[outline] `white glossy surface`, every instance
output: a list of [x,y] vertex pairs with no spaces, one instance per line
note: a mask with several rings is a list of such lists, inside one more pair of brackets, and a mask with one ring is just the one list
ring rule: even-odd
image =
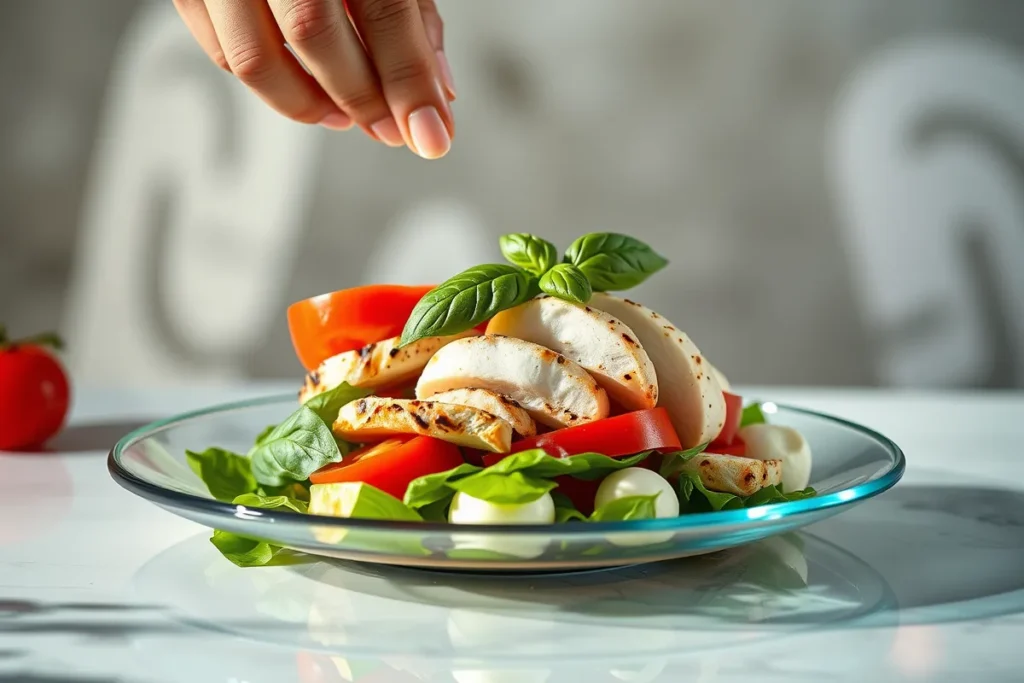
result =
[[129,494],[108,478],[104,455],[115,439],[141,422],[204,405],[293,389],[290,385],[263,385],[234,390],[179,390],[149,396],[119,391],[78,391],[73,424],[55,443],[55,454],[0,456],[0,681],[218,682],[327,681],[346,678],[309,676],[311,658],[362,681],[701,681],[875,681],[1019,681],[1024,619],[1024,484],[1004,476],[1018,466],[1024,438],[1024,394],[899,394],[858,391],[757,390],[746,394],[806,406],[862,422],[892,437],[908,454],[908,474],[895,490],[793,536],[771,539],[739,554],[572,576],[489,578],[323,562],[266,569],[238,569],[217,556],[203,529]]

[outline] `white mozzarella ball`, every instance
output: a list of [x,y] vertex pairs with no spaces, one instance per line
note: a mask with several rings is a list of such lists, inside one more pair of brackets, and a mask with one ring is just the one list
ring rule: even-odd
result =
[[800,433],[790,427],[762,423],[743,427],[739,432],[739,436],[746,445],[746,456],[761,460],[782,460],[782,484],[785,491],[789,492],[802,490],[809,485],[812,460],[810,447]]
[[658,495],[655,501],[656,518],[679,517],[679,502],[677,496],[670,483],[654,471],[637,467],[631,467],[614,472],[606,477],[599,486],[595,499],[595,508],[599,508],[624,497]]
[[532,502],[521,504],[496,504],[459,492],[453,498],[449,513],[449,523],[456,524],[550,524],[555,521],[555,509],[552,497],[547,493]]

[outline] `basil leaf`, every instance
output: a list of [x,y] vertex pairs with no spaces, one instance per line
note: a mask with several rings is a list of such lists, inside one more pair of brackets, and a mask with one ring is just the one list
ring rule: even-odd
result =
[[352,401],[369,396],[372,392],[368,390],[352,386],[345,381],[339,386],[317,395],[305,402],[305,406],[317,414],[326,425],[330,428],[337,419],[341,408]]
[[[240,567],[265,566],[276,560],[284,559],[281,553],[282,547],[260,540],[251,538],[223,530],[215,530],[210,541],[228,559]],[[269,497],[251,493],[247,493],[238,496],[231,500],[234,504],[267,509],[286,508],[296,512],[306,513],[306,503],[283,496]]]
[[595,522],[624,521],[648,519],[654,519],[656,515],[655,501],[660,493],[647,496],[629,496],[616,499],[595,510],[588,521]]
[[504,235],[499,238],[499,246],[504,257],[511,263],[537,276],[541,276],[555,265],[558,261],[558,253],[556,247],[551,243],[537,236],[526,233],[514,233]]
[[718,511],[725,509],[736,509],[745,507],[743,499],[732,494],[728,493],[711,491],[705,487],[697,474],[691,473],[683,473],[680,479],[679,487],[680,507],[681,514],[695,512]]
[[767,421],[759,403],[751,403],[744,408],[741,415],[741,419],[740,428],[754,424],[761,424]]
[[422,517],[403,502],[383,491],[363,482],[339,482],[341,483],[318,484],[311,486],[311,499],[309,507],[310,514],[350,518],[382,519],[400,521],[422,521]]
[[285,508],[298,513],[307,513],[307,504],[303,501],[283,495],[271,496],[266,496],[253,493],[246,493],[238,496],[232,500],[233,504],[266,509]]
[[562,523],[570,521],[587,521],[587,517],[578,511],[567,495],[560,493],[556,488],[551,494],[555,508],[555,523]]
[[308,503],[309,499],[309,493],[308,482],[293,482],[280,486],[261,486],[257,488],[256,493],[261,496],[271,497],[278,496],[285,496],[292,499]]
[[690,449],[672,452],[664,455],[659,472],[663,478],[670,479],[682,471],[682,467],[690,460],[705,450],[709,444],[704,443]]
[[746,507],[753,507],[783,502],[787,502],[805,499],[816,495],[816,491],[809,487],[803,490],[789,493],[784,492],[781,485],[776,486],[770,485],[761,489],[745,499],[744,502]]
[[330,428],[316,412],[304,405],[271,432],[259,446],[255,448],[251,456],[252,472],[257,482],[265,486],[282,486],[292,482],[306,481],[312,473],[327,464],[341,461],[344,443],[336,440]]
[[527,475],[520,471],[508,473],[489,473],[485,471],[451,483],[450,487],[457,491],[481,500],[501,505],[522,504],[536,501],[558,485],[552,480]]
[[465,463],[451,470],[423,476],[411,481],[407,487],[403,500],[406,505],[415,510],[436,504],[443,501],[447,505],[454,493],[454,489],[450,488],[449,483],[453,482],[482,470],[480,467]]
[[558,264],[549,270],[540,278],[539,286],[542,291],[550,295],[573,303],[584,304],[590,300],[593,291],[590,282],[585,274],[577,267],[571,264]]
[[211,538],[211,542],[228,560],[241,567],[264,566],[270,563],[282,547],[221,530],[215,530]]
[[592,233],[576,239],[566,252],[565,261],[576,266],[586,275],[594,291],[622,290],[636,286],[667,265],[668,261],[654,251],[646,244],[632,237],[616,233]]
[[531,276],[521,269],[505,264],[490,264],[473,267],[451,278],[429,292],[416,304],[402,332],[400,346],[405,346],[422,338],[455,334],[468,330],[492,317],[498,312],[512,308],[531,298]]
[[588,470],[577,472],[571,475],[578,479],[591,481],[603,478],[612,472],[635,466],[649,457],[653,451],[647,451],[623,458],[614,458],[598,453],[585,453],[567,457],[575,462],[578,458],[587,462]]
[[257,484],[252,472],[250,460],[246,457],[220,448],[209,448],[201,452],[186,450],[186,459],[190,468],[206,485],[210,493],[215,499],[226,502],[241,494],[255,491]]

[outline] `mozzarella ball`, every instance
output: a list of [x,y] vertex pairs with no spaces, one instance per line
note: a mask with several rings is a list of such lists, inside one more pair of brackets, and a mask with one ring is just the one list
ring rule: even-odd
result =
[[555,509],[552,497],[547,492],[532,502],[521,504],[498,504],[485,501],[460,492],[453,497],[449,513],[449,523],[456,524],[550,524],[555,521]]
[[614,472],[606,477],[599,486],[595,499],[595,509],[625,497],[658,495],[655,501],[656,518],[679,517],[679,502],[676,494],[670,483],[654,471],[637,467],[631,467]]
[[812,459],[810,447],[800,433],[789,427],[762,423],[743,427],[739,432],[739,436],[746,445],[746,456],[760,460],[782,460],[782,484],[785,491],[789,492],[802,490],[809,485]]

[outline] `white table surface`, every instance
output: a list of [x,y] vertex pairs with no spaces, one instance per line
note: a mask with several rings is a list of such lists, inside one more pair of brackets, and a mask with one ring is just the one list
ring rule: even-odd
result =
[[[742,591],[734,574],[718,576],[687,562],[574,578],[478,578],[337,564],[239,569],[221,559],[207,541],[208,531],[130,494],[113,483],[106,470],[106,451],[120,435],[148,420],[227,400],[294,389],[286,384],[219,389],[177,390],[148,394],[124,390],[82,390],[76,394],[71,426],[55,441],[52,454],[0,455],[0,682],[240,682],[333,681],[387,682],[696,681],[703,683],[734,681],[1024,681],[1024,393],[945,394],[759,389],[750,394],[837,414],[884,432],[904,448],[909,464],[907,475],[893,491],[801,532],[801,540],[774,547],[774,567],[801,581],[763,599],[794,600],[794,623],[768,626],[757,623],[762,605]],[[665,627],[644,623],[643,604],[631,609],[630,596],[686,573],[696,573],[720,608],[672,606],[673,643],[682,631],[694,645],[652,655]],[[539,660],[516,657],[531,642],[557,643],[564,630],[586,627],[594,634],[586,648]],[[822,624],[811,607],[839,594],[865,596],[842,620]],[[600,610],[596,598],[614,593],[624,616]]]

